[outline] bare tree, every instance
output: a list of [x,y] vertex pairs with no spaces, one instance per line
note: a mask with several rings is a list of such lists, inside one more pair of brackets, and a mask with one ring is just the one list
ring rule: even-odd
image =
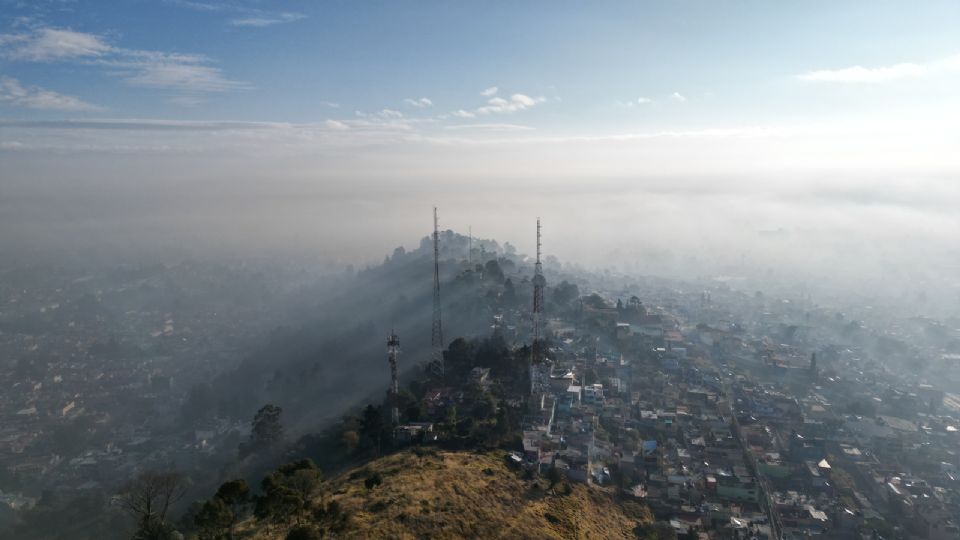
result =
[[167,521],[167,516],[172,506],[185,496],[188,486],[188,479],[179,473],[151,471],[142,474],[125,485],[115,500],[118,505],[133,516],[137,524],[137,529],[134,535],[134,540],[162,540],[170,537],[173,528]]

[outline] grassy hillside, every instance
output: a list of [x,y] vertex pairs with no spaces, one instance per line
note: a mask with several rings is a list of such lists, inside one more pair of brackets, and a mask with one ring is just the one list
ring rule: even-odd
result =
[[[639,523],[650,521],[649,511],[633,503],[626,509],[616,502],[610,492],[594,487],[559,484],[551,491],[545,479],[526,480],[520,472],[509,469],[504,462],[502,453],[478,453],[429,451],[403,452],[380,459],[326,482],[322,494],[317,495],[316,506],[323,507],[334,501],[348,518],[338,526],[332,526],[321,518],[311,518],[307,521],[336,538],[635,538],[633,530]],[[283,538],[292,524],[268,530],[249,523],[243,530],[246,536]],[[369,488],[369,479],[378,476],[383,481]]]

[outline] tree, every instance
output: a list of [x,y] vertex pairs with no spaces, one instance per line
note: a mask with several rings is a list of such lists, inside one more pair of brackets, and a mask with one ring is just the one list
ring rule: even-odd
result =
[[349,524],[349,515],[336,500],[331,500],[330,502],[317,508],[313,513],[314,518],[330,532],[339,532],[344,530]]
[[551,490],[561,479],[561,475],[559,471],[555,466],[551,466],[548,470],[547,475],[547,479],[549,482],[549,486]]
[[497,436],[501,437],[507,434],[511,429],[511,425],[506,406],[502,405],[497,410],[496,414],[495,433]]
[[271,404],[266,404],[256,414],[252,422],[251,427],[250,446],[241,445],[241,455],[244,456],[250,453],[271,448],[283,439],[283,427],[281,421],[282,408]]
[[504,291],[502,296],[504,303],[508,305],[512,305],[516,303],[517,297],[515,287],[511,279],[508,278],[504,283]]
[[450,404],[446,409],[446,423],[449,427],[452,432],[456,429],[458,418],[456,405]]
[[198,537],[201,540],[213,540],[230,539],[232,526],[236,518],[234,513],[224,500],[214,497],[204,503],[200,510],[194,518],[194,523],[197,527]]
[[133,516],[137,524],[137,528],[133,538],[137,540],[161,540],[170,538],[173,532],[173,527],[167,520],[167,515],[173,505],[185,496],[188,485],[187,479],[179,473],[171,472],[148,472],[140,475],[135,479],[125,485],[116,499],[117,504]]
[[302,523],[303,511],[309,508],[313,495],[320,483],[321,471],[311,459],[303,459],[285,465],[266,476],[261,483],[263,494],[256,499],[255,516],[259,519],[280,522],[293,515],[298,525]]
[[604,309],[608,307],[606,301],[601,297],[595,293],[590,295],[583,298],[583,303],[586,305],[595,309]]
[[352,454],[359,444],[359,436],[357,432],[352,430],[347,430],[342,433],[340,440],[340,444],[347,455]]
[[420,421],[423,413],[421,405],[418,401],[414,401],[409,404],[404,410],[404,416],[407,422],[415,422]]
[[554,289],[552,294],[553,300],[556,304],[562,307],[568,306],[581,295],[577,286],[564,280]]
[[484,279],[490,279],[498,283],[504,281],[504,274],[499,262],[495,259],[491,259],[484,264]]
[[237,479],[223,483],[218,490],[215,496],[221,499],[226,503],[232,506],[242,505],[248,502],[250,489],[245,479]]
[[216,493],[215,498],[223,502],[229,509],[231,513],[231,518],[228,525],[228,537],[232,534],[232,530],[238,519],[245,510],[250,500],[250,488],[245,479],[235,479],[222,484]]
[[380,455],[382,432],[384,428],[384,423],[381,408],[369,404],[363,411],[361,419],[361,433],[367,440],[375,445],[377,455]]
[[313,494],[320,484],[321,476],[320,471],[313,462],[309,460],[305,460],[309,466],[295,470],[287,477],[286,482],[287,486],[292,490],[297,501],[297,521],[299,525],[302,518],[302,512],[308,508],[312,499]]

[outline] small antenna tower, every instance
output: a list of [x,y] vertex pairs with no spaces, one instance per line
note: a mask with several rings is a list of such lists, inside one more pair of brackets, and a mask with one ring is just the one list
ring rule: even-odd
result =
[[432,339],[431,338],[432,349],[430,365],[430,369],[433,374],[442,379],[444,375],[443,352],[443,341],[441,315],[440,284],[439,271],[439,238],[438,217],[437,208],[433,207],[433,212],[434,228],[433,237],[434,259],[433,292],[433,306]]
[[387,342],[387,350],[391,373],[391,384],[389,394],[391,406],[391,423],[395,429],[399,424],[398,395],[398,370],[397,361],[399,353],[400,345],[399,339],[393,330],[392,330]]

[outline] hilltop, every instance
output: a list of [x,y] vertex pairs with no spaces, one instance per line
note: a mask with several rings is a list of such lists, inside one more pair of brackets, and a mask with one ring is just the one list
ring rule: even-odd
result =
[[[634,528],[652,520],[647,508],[631,503],[619,504],[610,490],[559,481],[551,490],[546,479],[529,477],[507,466],[502,452],[478,453],[445,451],[429,448],[415,448],[375,460],[326,481],[312,503],[315,508],[336,508],[338,518],[331,518],[329,512],[319,511],[304,520],[306,524],[336,538],[635,538]],[[251,520],[240,527],[241,536],[247,538],[283,538],[294,525],[293,521],[269,527]]]

